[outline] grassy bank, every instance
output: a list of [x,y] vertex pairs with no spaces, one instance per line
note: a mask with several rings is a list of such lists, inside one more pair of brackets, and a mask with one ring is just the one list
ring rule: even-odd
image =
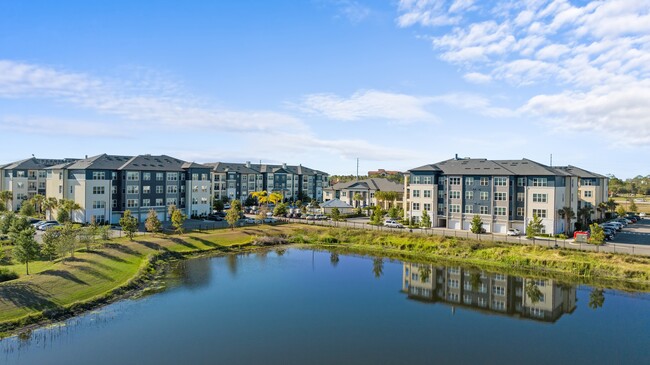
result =
[[11,268],[21,273],[21,278],[0,284],[0,333],[53,319],[60,319],[109,302],[124,295],[157,285],[157,275],[167,262],[206,252],[225,253],[254,249],[251,243],[259,237],[270,236],[283,236],[288,242],[319,248],[396,258],[413,261],[461,265],[528,276],[560,277],[566,281],[588,283],[619,289],[650,291],[650,258],[616,254],[608,254],[551,249],[536,246],[489,242],[403,233],[395,233],[339,228],[330,228],[289,224],[285,225],[198,232],[177,236],[139,236],[132,242],[124,238],[98,243],[88,251],[83,249],[75,253],[75,259],[60,259],[53,262],[38,262],[30,266],[31,275],[25,276],[21,264]]

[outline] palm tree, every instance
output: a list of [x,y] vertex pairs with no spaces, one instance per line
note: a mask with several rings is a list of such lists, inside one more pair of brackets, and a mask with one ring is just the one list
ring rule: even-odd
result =
[[360,205],[360,201],[364,200],[362,194],[358,193],[356,193],[353,195],[353,199],[355,202],[355,208],[358,208]]
[[52,218],[52,210],[56,209],[58,206],[58,201],[57,199],[53,197],[49,197],[43,201],[42,206],[46,213],[46,219],[51,220]]
[[602,202],[598,204],[597,209],[600,214],[600,219],[604,218],[605,212],[607,212],[608,208],[608,206],[607,202]]
[[570,225],[571,220],[576,218],[574,217],[576,217],[575,213],[570,206],[566,206],[559,210],[558,209],[558,213],[565,221],[565,232],[567,236],[569,236],[571,232]]
[[372,270],[375,277],[376,278],[380,278],[383,274],[383,259],[379,258],[375,258],[374,260],[373,258],[373,270]]
[[617,204],[614,200],[610,198],[606,203],[607,205],[607,207],[610,212],[614,212],[617,206]]
[[13,193],[10,191],[0,191],[0,201],[2,201],[5,205],[6,209],[9,210],[8,203],[13,200]]
[[81,206],[73,200],[63,199],[61,199],[58,204],[60,208],[65,210],[68,211],[70,221],[73,221],[73,211],[81,209]]
[[590,299],[588,305],[591,308],[595,310],[595,309],[600,308],[603,306],[605,300],[604,291],[603,289],[599,289],[593,288],[590,294]]
[[40,194],[36,194],[30,199],[33,204],[34,204],[34,208],[35,210],[39,215],[42,214],[43,206],[43,202],[45,201],[46,197]]
[[384,203],[387,202],[391,202],[395,201],[398,197],[398,193],[393,191],[378,191],[376,192],[375,193],[375,198],[378,202],[378,205],[381,205],[384,210],[385,208]]
[[577,214],[578,218],[583,226],[584,227],[586,227],[590,219],[593,212],[593,208],[590,206],[586,206],[579,209]]

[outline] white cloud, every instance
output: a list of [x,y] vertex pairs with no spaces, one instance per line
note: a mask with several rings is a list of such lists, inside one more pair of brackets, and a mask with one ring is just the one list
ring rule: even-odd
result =
[[488,83],[492,81],[492,76],[477,72],[469,72],[471,73],[466,73],[463,77],[466,81],[477,84],[483,84]]
[[110,125],[94,121],[82,120],[75,120],[36,116],[12,115],[0,116],[0,130],[23,133],[32,134],[72,136],[81,136],[90,137],[99,136],[113,138],[130,138],[131,133],[141,132],[137,126],[130,125],[130,126],[123,125],[119,128],[115,125]]
[[371,13],[371,9],[363,5],[356,1],[350,0],[341,0],[336,3],[339,5],[339,13],[344,17],[354,24],[359,23],[367,18]]
[[437,117],[426,108],[430,101],[427,97],[421,97],[403,94],[385,92],[374,90],[358,91],[346,99],[334,94],[316,94],[308,95],[304,98],[299,107],[304,111],[323,115],[331,119],[346,121],[355,121],[365,119],[379,119],[405,123],[417,121],[435,121]]
[[[400,27],[406,27],[418,24],[425,26],[442,26],[456,24],[461,20],[461,17],[452,13],[458,10],[462,10],[465,3],[471,3],[471,1],[454,1],[451,5],[448,1],[442,0],[400,0],[398,7],[400,14],[396,21]],[[454,11],[450,11],[450,6],[454,6]]]
[[493,106],[490,100],[484,97],[478,95],[463,93],[452,93],[448,94],[432,97],[432,101],[443,103],[451,106],[476,112],[482,115],[495,118],[513,117],[516,116],[516,111],[505,108],[497,107]]

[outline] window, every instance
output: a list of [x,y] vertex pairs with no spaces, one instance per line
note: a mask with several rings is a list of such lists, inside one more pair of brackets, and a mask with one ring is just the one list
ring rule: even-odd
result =
[[149,194],[150,192],[150,186],[143,186],[143,194]]
[[467,177],[466,176],[465,181],[466,186],[470,186],[474,184],[474,178],[472,177]]
[[412,203],[412,210],[416,211],[419,210],[420,210],[420,203]]
[[201,204],[208,204],[208,201],[206,197],[202,197],[201,200]]
[[163,173],[162,173],[158,172],[160,173],[156,173],[156,181],[163,181],[163,177],[164,177]]
[[429,203],[424,203],[424,205],[423,206],[425,211],[431,211],[431,204]]
[[465,205],[465,213],[473,213],[473,205]]
[[105,215],[92,215],[91,218],[91,222],[94,222],[101,223],[105,222]]
[[92,191],[93,195],[98,195],[105,194],[105,187],[101,186],[95,186]]
[[192,204],[194,205],[198,204],[198,198],[194,197],[192,199]]
[[347,192],[346,191],[342,191],[341,194],[342,197],[346,197],[347,196]]
[[199,189],[197,185],[194,185],[192,188],[192,192],[198,192]]
[[199,174],[197,173],[193,173],[191,176],[193,181],[194,179],[195,181],[198,180],[199,176]]
[[38,177],[42,179],[45,178],[46,178],[47,174],[47,172],[45,171],[39,171],[38,173]]
[[178,186],[174,185],[168,185],[167,188],[167,194],[174,194],[178,193]]
[[466,200],[473,200],[474,192],[472,191],[466,191],[465,196]]
[[506,201],[507,199],[507,193],[503,192],[495,192],[494,197],[495,201]]
[[93,171],[92,174],[92,180],[104,180],[105,178],[105,172],[101,171]]
[[480,200],[488,200],[489,193],[487,192],[482,191],[481,193],[480,191]]
[[493,294],[503,296],[505,295],[505,288],[501,286],[493,286]]
[[161,206],[165,205],[163,203],[163,199],[161,198],[157,198],[155,201],[155,205],[157,206]]
[[507,178],[505,177],[495,177],[494,180],[494,185],[497,186],[507,186]]
[[449,196],[450,199],[460,199],[461,195],[461,192],[459,191],[450,191]]
[[593,182],[593,180],[589,179],[581,179],[581,185],[584,186],[590,186],[594,185]]
[[505,216],[506,214],[506,208],[504,207],[495,207],[494,210],[494,214],[498,216]]
[[480,214],[488,214],[488,207],[486,206],[480,206]]
[[168,198],[167,200],[167,204],[168,206],[172,205],[176,205],[176,198]]
[[142,202],[142,206],[145,207],[149,207],[150,205],[150,199],[143,199]]
[[416,198],[420,197],[420,190],[413,190],[412,193],[413,197]]
[[207,176],[208,175],[204,173],[202,174],[201,175],[201,180],[206,181],[204,180],[208,180]]
[[548,183],[547,178],[533,178],[532,181],[532,185],[535,187],[544,187],[548,186]]
[[163,186],[159,185],[157,186],[156,187],[156,193],[158,194],[162,194],[163,192]]
[[413,176],[413,178],[412,183],[415,184],[420,184],[420,176]]
[[438,206],[438,210],[439,214],[443,214],[444,213],[445,205],[444,203],[439,203]]
[[127,185],[126,193],[129,194],[138,194],[139,192],[139,186],[135,185]]
[[112,172],[112,180],[117,180],[117,172]]
[[17,171],[16,173],[16,177],[25,177],[25,172],[23,171]]
[[480,185],[483,186],[488,186],[489,182],[489,178],[487,177],[481,177],[480,180]]
[[138,172],[134,172],[128,171],[126,174],[126,179],[130,181],[135,181],[139,180],[139,174]]
[[445,181],[445,178],[444,177],[440,177],[438,183],[440,185],[444,185]]
[[450,203],[449,208],[450,213],[460,213],[461,209],[459,204],[451,204]]
[[138,200],[136,199],[127,199],[126,203],[128,208],[138,207]]
[[105,201],[93,201],[92,205],[93,209],[104,209],[105,207]]
[[430,176],[424,176],[423,179],[423,184],[427,184],[431,185],[433,181],[432,177]]
[[459,177],[450,177],[449,180],[450,185],[459,185],[461,184],[460,180],[462,179]]
[[533,215],[538,217],[541,218],[546,218],[547,216],[547,210],[545,209],[533,209]]
[[547,202],[547,194],[537,193],[533,193],[533,202]]
[[592,193],[594,192],[591,191],[585,191],[584,193],[584,197],[592,197]]
[[62,194],[63,192],[63,186],[61,185],[59,185],[59,194]]
[[517,207],[517,216],[521,216],[520,217],[524,216],[524,208],[522,207]]
[[203,192],[207,192],[208,187],[206,185],[202,185],[201,187],[201,191]]
[[443,199],[444,197],[444,190],[438,190],[438,197],[439,199]]
[[525,186],[526,182],[526,178],[520,177],[517,180],[517,186],[521,187]]
[[517,201],[522,202],[523,202],[525,198],[525,194],[526,193],[521,192],[517,193]]
[[174,172],[168,172],[167,175],[167,181],[177,181],[178,179],[178,173]]
[[118,200],[114,199],[112,201],[112,206],[113,208],[117,208],[117,201]]
[[424,198],[430,198],[431,196],[431,190],[424,190],[423,193]]

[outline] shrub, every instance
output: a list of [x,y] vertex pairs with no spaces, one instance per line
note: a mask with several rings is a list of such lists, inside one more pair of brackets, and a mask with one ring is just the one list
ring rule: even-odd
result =
[[17,273],[4,268],[0,268],[0,282],[2,282],[16,279],[19,277]]

